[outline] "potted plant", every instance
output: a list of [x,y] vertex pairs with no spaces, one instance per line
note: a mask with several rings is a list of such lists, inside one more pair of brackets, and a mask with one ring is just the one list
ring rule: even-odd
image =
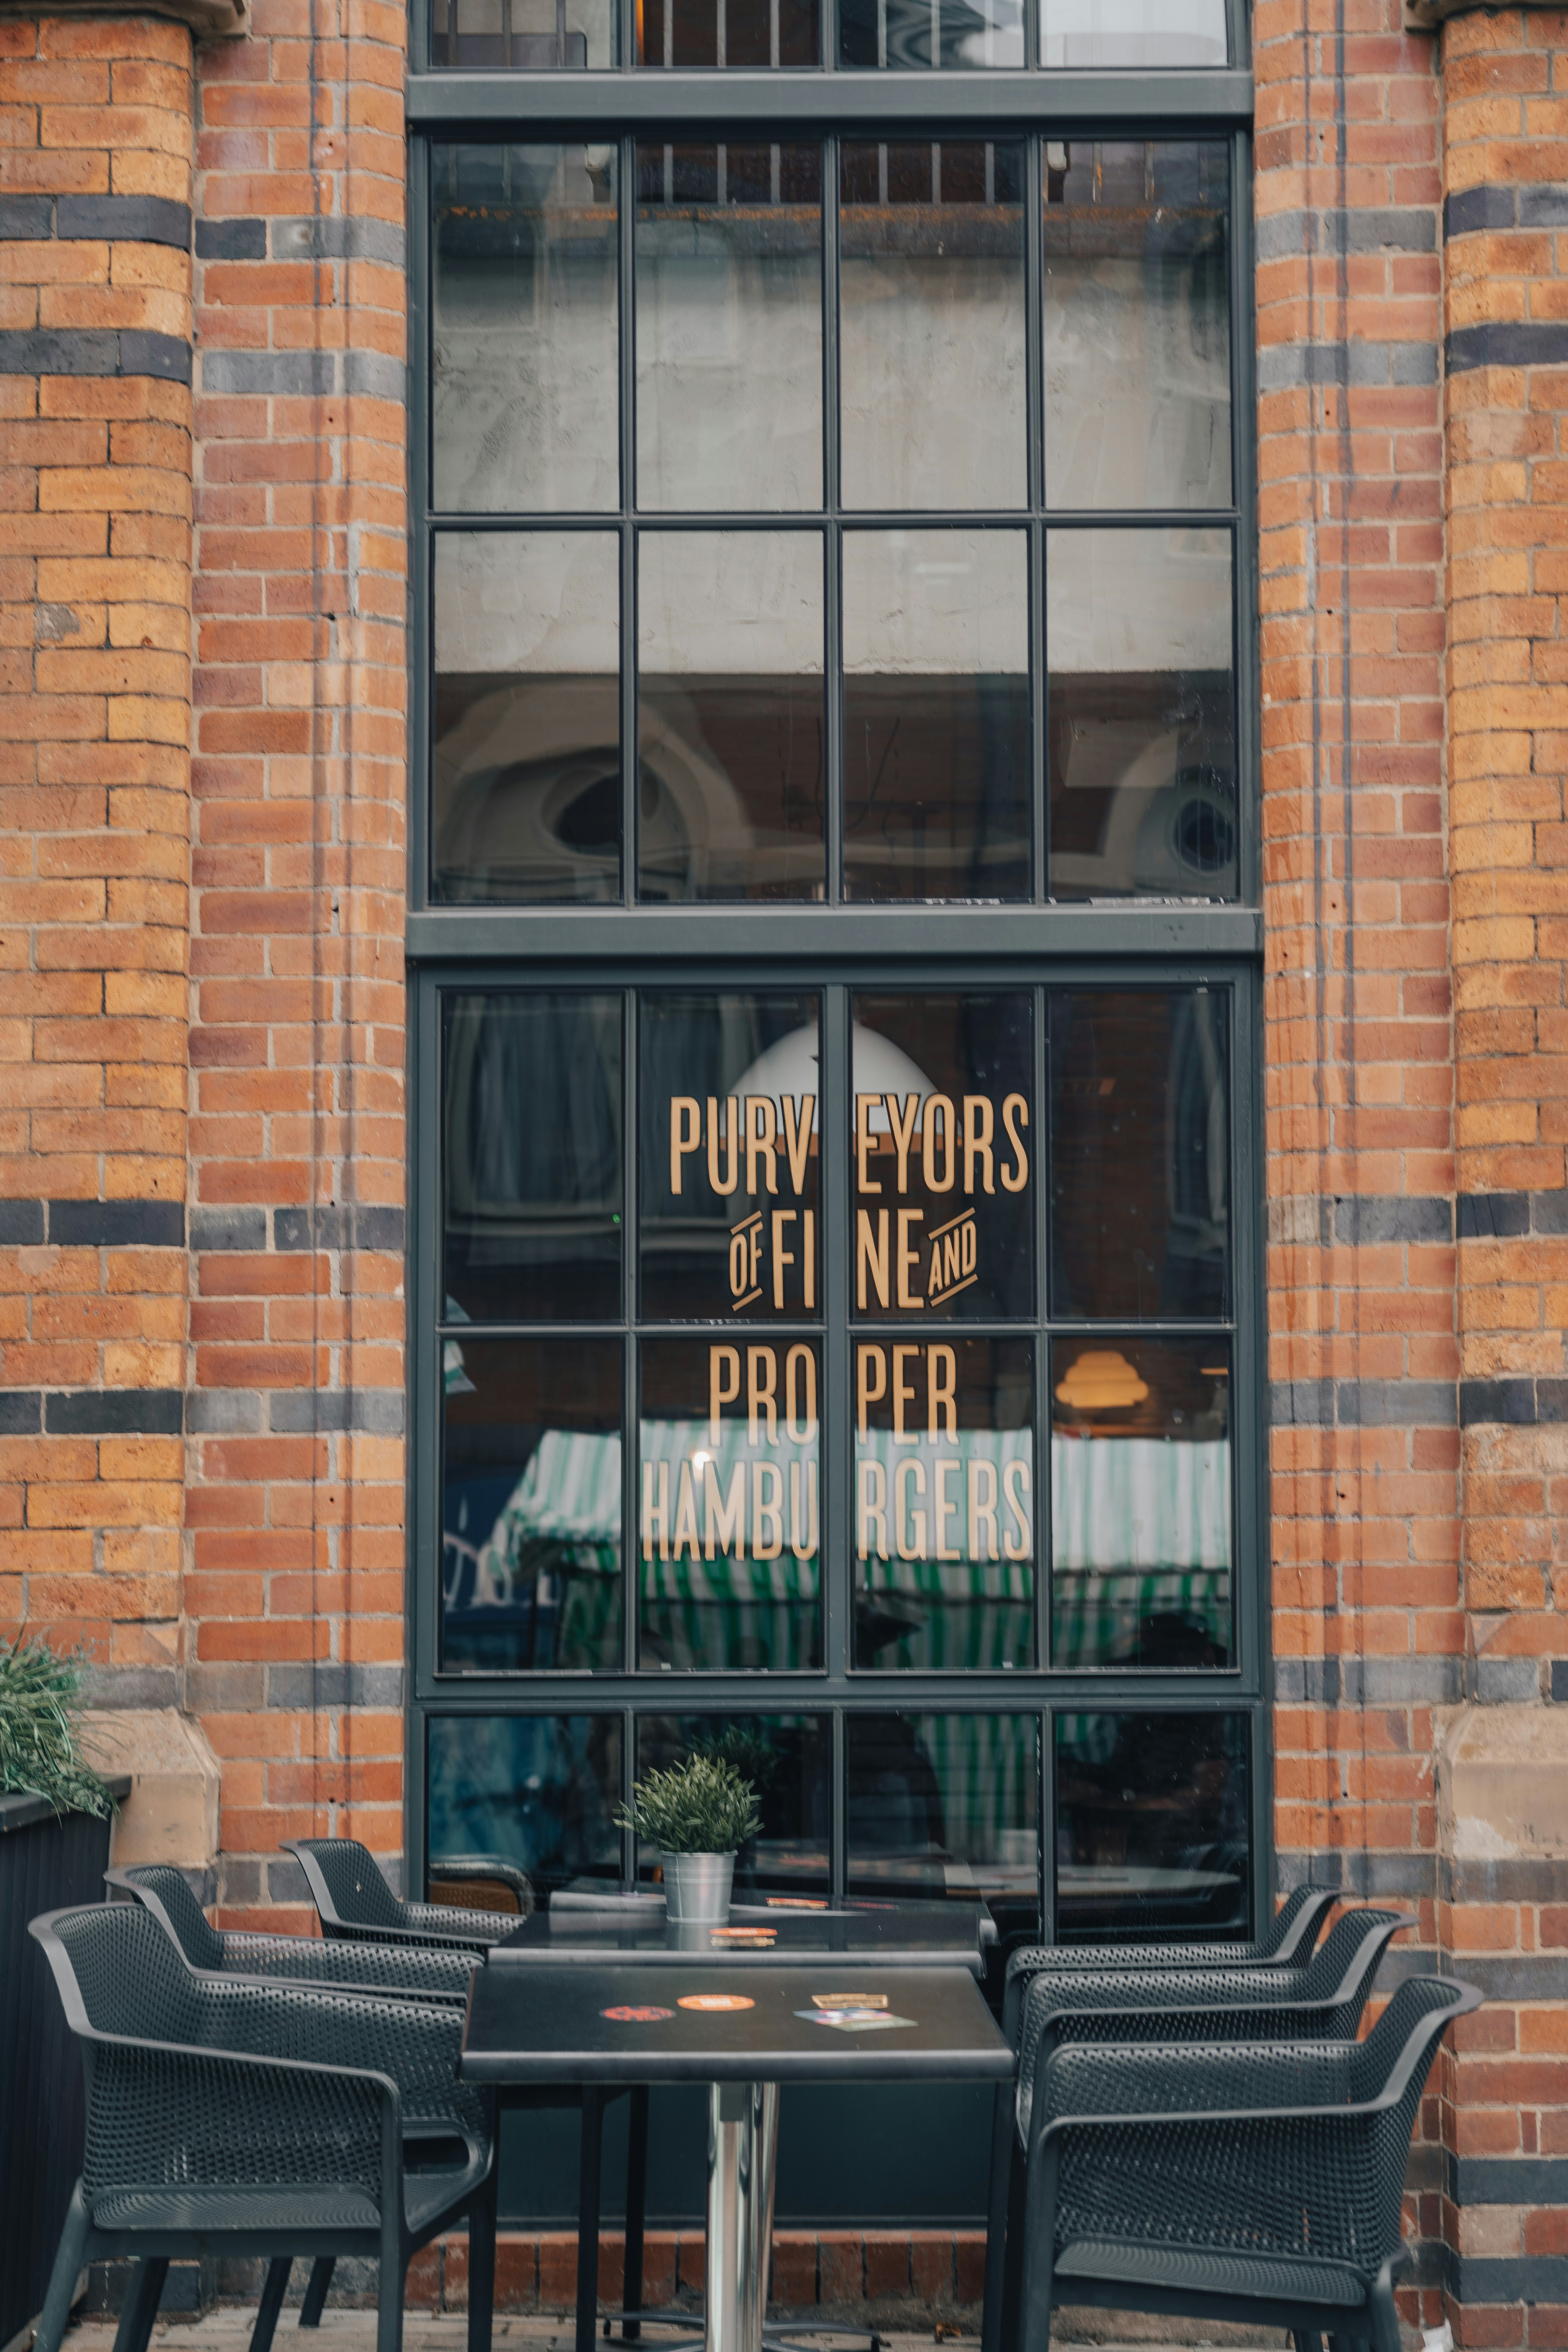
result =
[[8,2344],[38,2315],[73,2182],[82,2165],[81,2072],[42,1952],[26,1933],[30,1916],[68,1904],[103,1900],[102,1874],[110,1858],[110,1817],[129,1780],[108,1784],[82,1759],[76,1734],[83,1671],[80,1658],[58,1655],[39,1639],[0,1643],[0,1983],[9,1990],[0,2011],[0,2345]]
[[761,1823],[753,1785],[723,1758],[698,1753],[666,1770],[651,1770],[634,1785],[630,1805],[620,1811],[617,1822],[657,1848],[661,1859],[668,1918],[675,1925],[722,1925],[728,1917],[737,1852]]

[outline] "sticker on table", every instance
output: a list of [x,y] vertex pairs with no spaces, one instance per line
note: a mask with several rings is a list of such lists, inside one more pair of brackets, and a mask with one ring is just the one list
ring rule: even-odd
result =
[[754,2000],[749,1997],[725,1993],[703,1993],[678,1997],[680,2009],[707,2012],[731,2012],[750,2010],[754,2007]]
[[835,2011],[852,2010],[856,2011],[888,2010],[889,1998],[884,1993],[866,1992],[838,1992],[811,1995],[813,2004],[816,2009]]
[[776,1942],[777,1930],[772,1927],[728,1927],[710,1929],[710,1940],[721,1947],[729,1946],[772,1948]]
[[787,1910],[812,1911],[823,1911],[829,1907],[826,1898],[795,1897],[776,1895],[770,1895],[765,1898],[765,1907]]
[[600,2012],[604,2018],[613,2022],[652,2022],[667,2021],[674,2016],[674,2011],[667,2007],[647,2005],[641,2006],[622,2005],[608,2008]]
[[846,2008],[836,2010],[814,2009],[794,2012],[799,2018],[842,2032],[866,2032],[912,2027],[919,2021],[870,2008]]

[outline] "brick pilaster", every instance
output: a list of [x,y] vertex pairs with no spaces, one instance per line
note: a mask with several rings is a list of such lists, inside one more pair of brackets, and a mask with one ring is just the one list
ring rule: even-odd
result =
[[[1257,164],[1268,1316],[1271,1391],[1275,1831],[1281,1879],[1334,1880],[1351,1895],[1398,1895],[1420,1911],[1422,1941],[1436,1939],[1435,1713],[1460,1695],[1450,1014],[1444,826],[1439,90],[1429,41],[1403,34],[1398,0],[1313,8],[1298,0],[1260,0],[1255,11]],[[1412,2159],[1407,2232],[1436,2240],[1443,2158],[1431,2115]],[[1405,2315],[1440,2315],[1441,2248],[1426,2244]]]
[[197,614],[192,1165],[194,1264],[189,1701],[224,1762],[223,1904],[231,1919],[293,1905],[296,1925],[310,1916],[280,1838],[340,1829],[362,1836],[395,1865],[402,1847],[405,703],[405,11],[378,0],[261,0],[250,40],[203,54],[198,135]]
[[192,43],[183,26],[147,19],[59,19],[0,23],[0,1622],[84,1641],[111,1674],[102,1695],[116,1705],[177,1699],[187,1269],[184,1253],[190,756]]
[[[1449,647],[1447,686],[1456,1041],[1464,1601],[1471,1718],[1452,1738],[1451,1810],[1475,1805],[1492,1835],[1479,1843],[1461,1817],[1445,1874],[1441,1930],[1459,1969],[1480,1976],[1495,1998],[1463,2037],[1456,2083],[1453,2284],[1466,2342],[1561,2344],[1568,2328],[1560,2166],[1568,2156],[1568,1768],[1548,1707],[1568,1695],[1568,1585],[1561,1520],[1568,1475],[1568,821],[1563,793],[1568,750],[1568,15],[1517,11],[1464,16],[1443,30]],[[1534,1832],[1500,1829],[1496,1807],[1512,1768],[1534,1787]]]

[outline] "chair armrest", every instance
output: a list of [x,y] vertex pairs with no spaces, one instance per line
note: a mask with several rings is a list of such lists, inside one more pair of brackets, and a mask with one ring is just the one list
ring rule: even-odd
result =
[[88,2030],[80,2034],[89,2087],[84,2181],[90,2196],[119,2186],[356,2184],[384,2210],[388,2189],[397,2189],[402,2166],[402,2104],[397,2084],[383,2073],[284,2056],[189,2047]]
[[1173,2124],[1188,2120],[1352,2112],[1352,2045],[1341,2042],[1230,2043],[1213,2040],[1182,2044],[1070,2042],[1043,2049],[1026,2122],[1031,2147],[1058,2126],[1129,2122]]
[[203,2045],[367,2070],[387,2075],[398,2084],[405,2112],[433,2116],[452,2116],[480,2137],[486,2137],[484,2094],[457,2077],[464,2022],[460,2011],[362,1991],[272,1982],[241,1977],[205,1977],[200,1979],[200,2030]]
[[386,1998],[421,1998],[440,2002],[466,2002],[473,1965],[459,1952],[406,1947],[271,1937],[225,1930],[223,1939],[225,1969],[266,1979],[377,1993]]

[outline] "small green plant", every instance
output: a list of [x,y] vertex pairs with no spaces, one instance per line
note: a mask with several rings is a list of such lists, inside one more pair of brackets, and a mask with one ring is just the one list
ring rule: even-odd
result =
[[712,1756],[698,1754],[667,1770],[651,1770],[633,1786],[631,1803],[617,1813],[617,1822],[668,1854],[734,1853],[761,1825],[753,1788],[731,1763]]
[[47,1800],[58,1816],[74,1811],[104,1818],[115,1809],[104,1782],[79,1754],[77,1732],[84,1664],[80,1653],[61,1656],[37,1637],[0,1645],[0,1793],[34,1793]]

